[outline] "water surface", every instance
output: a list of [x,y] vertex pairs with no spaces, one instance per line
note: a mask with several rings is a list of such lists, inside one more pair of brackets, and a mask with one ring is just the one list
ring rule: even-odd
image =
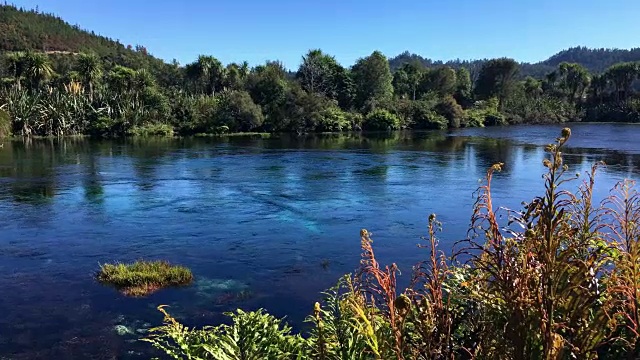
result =
[[[380,262],[397,262],[403,272],[401,282],[409,277],[411,265],[427,256],[415,247],[426,230],[427,215],[435,211],[445,227],[440,240],[444,250],[466,235],[475,190],[488,167],[499,161],[506,164],[503,172],[495,176],[494,193],[498,204],[513,208],[542,191],[542,146],[558,136],[561,126],[529,126],[440,132],[300,137],[205,139],[159,139],[98,142],[74,139],[5,142],[0,152],[0,295],[0,358],[18,359],[89,358],[146,358],[150,347],[136,341],[145,329],[162,321],[157,305],[170,304],[169,311],[191,326],[216,323],[225,318],[220,313],[239,307],[250,309],[264,308],[300,328],[322,290],[333,285],[338,277],[355,269],[359,260],[359,229],[371,230]],[[574,172],[585,172],[596,161],[603,160],[609,165],[599,172],[596,197],[602,199],[616,182],[626,178],[639,179],[640,127],[632,125],[581,124],[572,126],[573,134],[565,160]],[[165,290],[144,299],[125,298],[112,289],[98,285],[92,277],[101,262],[130,261],[141,259],[165,259],[191,267],[196,278],[194,286]],[[118,335],[117,325],[125,325],[133,334]]]

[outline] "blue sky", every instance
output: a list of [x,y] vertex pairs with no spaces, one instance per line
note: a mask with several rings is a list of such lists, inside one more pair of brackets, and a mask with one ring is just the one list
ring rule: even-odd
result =
[[199,53],[213,55],[224,63],[247,60],[251,65],[278,59],[291,69],[297,68],[304,53],[311,48],[319,48],[336,57],[343,65],[350,66],[358,59],[378,49],[388,56],[394,56],[406,50],[438,60],[487,58],[505,56],[528,62],[540,61],[562,49],[579,45],[591,47],[627,48],[640,46],[640,0],[386,0],[186,0],[180,1],[150,0],[14,0],[15,5],[54,13],[71,23],[132,45],[139,44],[146,46],[150,53],[167,60],[176,59],[183,64],[193,61]]

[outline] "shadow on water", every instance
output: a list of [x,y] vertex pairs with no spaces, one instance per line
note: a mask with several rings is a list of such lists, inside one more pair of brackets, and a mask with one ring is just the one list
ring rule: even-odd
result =
[[[222,312],[241,306],[248,309],[265,308],[300,328],[321,291],[332,285],[339,275],[350,272],[358,265],[360,227],[372,230],[381,262],[396,262],[405,272],[424,255],[414,249],[425,229],[426,214],[436,212],[443,223],[442,246],[448,246],[465,235],[473,199],[471,195],[489,165],[504,161],[506,170],[495,177],[496,201],[513,208],[536,193],[542,171],[543,145],[557,136],[554,129],[535,128],[528,136],[511,128],[421,132],[294,136],[278,135],[269,138],[135,139],[96,142],[88,139],[6,140],[0,154],[0,308],[4,310],[0,325],[0,358],[23,359],[149,358],[149,347],[136,341],[149,327],[162,321],[155,306],[168,303],[181,320],[194,326],[223,320]],[[124,299],[116,291],[96,285],[91,276],[100,262],[129,261],[141,258],[164,259],[191,267],[197,279],[192,287],[162,291],[146,299]],[[603,124],[576,130],[564,160],[576,173],[603,159],[608,165],[598,177],[600,195],[624,177],[639,179],[640,149],[633,148],[632,135],[640,137],[640,128],[628,129],[621,147],[596,142],[595,133],[613,131]]]

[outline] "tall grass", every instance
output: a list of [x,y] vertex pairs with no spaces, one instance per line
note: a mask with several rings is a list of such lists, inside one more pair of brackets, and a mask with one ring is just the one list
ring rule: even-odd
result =
[[98,281],[102,283],[112,285],[121,291],[124,295],[136,297],[140,297],[148,295],[158,290],[166,287],[187,285],[193,281],[193,276],[191,272],[188,268],[176,265],[172,265],[165,261],[139,261],[129,264],[118,263],[114,264],[102,264],[96,276]]
[[[425,261],[414,266],[411,285],[405,289],[398,289],[396,280],[399,270],[395,264],[383,266],[376,260],[372,237],[366,229],[361,231],[362,262],[355,274],[343,277],[335,287],[326,292],[324,301],[316,304],[308,320],[313,329],[303,337],[293,335],[278,321],[262,313],[234,312],[232,325],[194,330],[186,329],[165,312],[165,325],[157,329],[147,341],[177,358],[210,359],[248,359],[238,347],[219,345],[243,341],[238,337],[230,341],[226,333],[245,334],[247,342],[269,342],[271,346],[253,347],[252,358],[288,358],[331,360],[345,359],[635,359],[640,357],[640,196],[630,180],[618,184],[607,199],[600,203],[594,201],[595,178],[600,164],[595,164],[582,180],[563,163],[562,152],[572,133],[565,128],[556,142],[546,147],[544,192],[527,203],[519,210],[501,210],[493,203],[492,180],[503,164],[496,164],[489,169],[483,185],[477,190],[468,239],[456,244],[454,255],[448,258],[438,248],[437,234],[441,227],[434,214],[428,218],[428,234],[419,246],[425,250]],[[211,343],[230,349],[227,353],[199,352],[191,348],[209,348]],[[501,223],[499,211],[507,211],[507,220]],[[263,330],[267,323],[276,332],[267,334]],[[263,320],[254,324],[248,321],[257,317]],[[267,350],[280,349],[277,356]]]

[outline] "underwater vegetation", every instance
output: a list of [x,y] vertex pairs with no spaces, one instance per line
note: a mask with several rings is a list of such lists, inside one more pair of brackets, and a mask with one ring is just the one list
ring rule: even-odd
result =
[[468,238],[455,244],[453,255],[448,258],[438,247],[438,233],[442,229],[435,214],[428,217],[428,234],[418,246],[425,253],[425,260],[413,266],[411,286],[403,289],[397,286],[398,266],[380,264],[376,258],[371,234],[363,228],[360,238],[362,252],[360,266],[354,273],[341,277],[336,286],[324,292],[324,300],[316,304],[307,319],[310,330],[297,335],[282,321],[261,310],[250,312],[239,310],[228,314],[231,323],[197,329],[186,327],[170,315],[164,306],[158,307],[164,316],[164,325],[149,330],[144,340],[174,359],[311,359],[325,360],[448,359],[550,360],[573,359],[640,359],[640,205],[640,196],[631,180],[620,181],[602,203],[594,201],[595,178],[600,164],[595,164],[582,180],[580,174],[572,174],[563,160],[562,151],[572,132],[566,127],[555,142],[545,148],[544,192],[516,210],[499,209],[492,198],[492,179],[504,166],[499,163],[489,168],[484,183],[477,189]]
[[115,264],[102,264],[96,276],[98,281],[102,283],[111,285],[118,289],[123,295],[134,297],[143,297],[163,288],[187,285],[193,281],[193,276],[191,272],[188,268],[177,265],[172,265],[165,261],[144,261],[140,260],[130,264],[117,263]]

